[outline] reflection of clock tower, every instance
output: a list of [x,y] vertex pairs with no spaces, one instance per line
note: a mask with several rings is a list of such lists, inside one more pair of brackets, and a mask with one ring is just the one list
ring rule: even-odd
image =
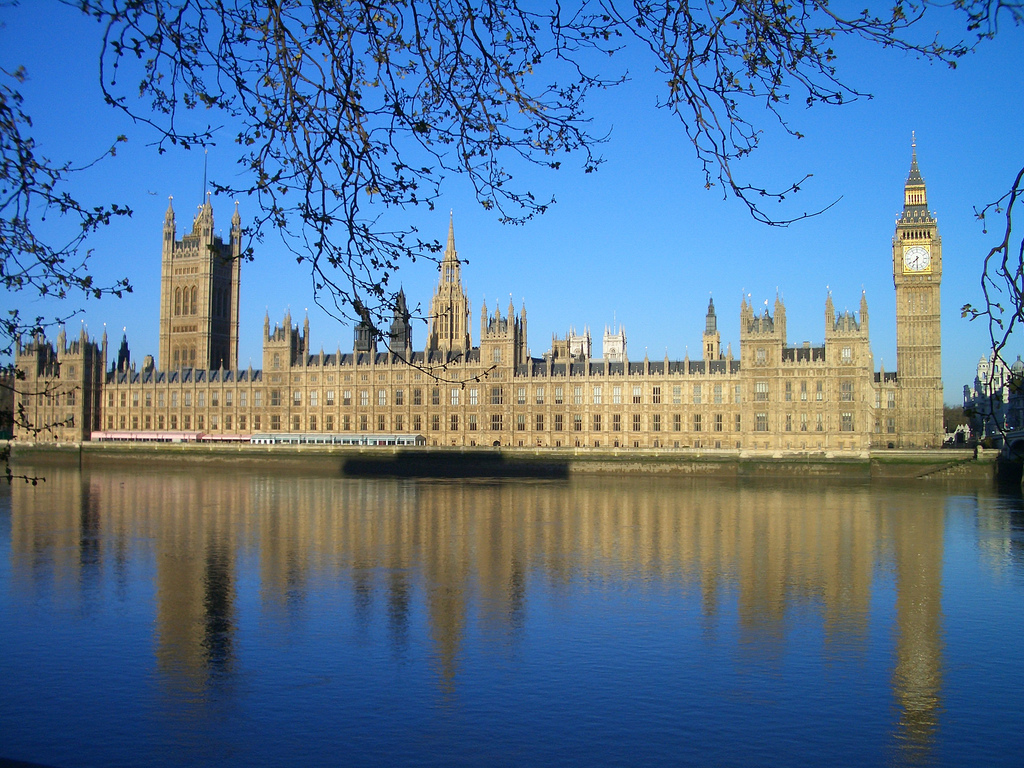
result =
[[925,183],[918,167],[914,141],[911,168],[905,187],[904,210],[897,222],[893,245],[893,266],[896,295],[897,361],[897,380],[899,392],[899,423],[900,447],[940,447],[943,433],[943,390],[941,376],[940,291],[942,265],[941,244],[936,221],[927,206]]

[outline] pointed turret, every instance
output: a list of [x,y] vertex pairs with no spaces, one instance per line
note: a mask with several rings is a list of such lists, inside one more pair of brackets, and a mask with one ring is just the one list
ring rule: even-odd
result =
[[713,298],[709,298],[709,303],[706,318],[706,322],[705,331],[703,335],[703,358],[705,361],[716,360],[721,357],[720,342],[720,335],[717,329],[717,318],[713,302]]
[[925,182],[919,168],[916,152],[916,138],[912,132],[912,157],[910,170],[905,185],[905,197],[904,206],[899,223],[904,224],[916,224],[933,223],[934,221],[927,208],[927,196]]
[[368,310],[360,305],[360,320],[356,325],[354,331],[354,349],[355,353],[377,353],[377,340],[374,326]]
[[309,326],[308,309],[304,319],[303,330],[303,334],[299,344],[301,353],[300,360],[302,365],[309,365],[310,349],[310,341]]
[[401,287],[395,299],[392,323],[389,334],[389,345],[391,353],[405,356],[407,360],[412,348],[410,315],[404,291]]
[[521,364],[527,362],[530,356],[528,346],[527,319],[524,299],[519,316],[519,323],[517,347],[517,364]]
[[123,334],[121,343],[118,351],[116,368],[120,372],[125,372],[129,369],[131,356],[125,330]]
[[205,239],[211,237],[214,227],[212,206],[210,193],[207,192],[205,201],[199,208],[194,221],[192,234]]
[[231,220],[230,243],[233,250],[233,255],[237,258],[241,251],[240,245],[241,237],[241,220],[238,201],[235,201],[235,208]]
[[[787,339],[786,316],[785,306],[780,294],[777,293],[774,305],[774,315],[773,322],[780,341],[784,347]],[[767,306],[766,308],[766,316],[767,314]]]

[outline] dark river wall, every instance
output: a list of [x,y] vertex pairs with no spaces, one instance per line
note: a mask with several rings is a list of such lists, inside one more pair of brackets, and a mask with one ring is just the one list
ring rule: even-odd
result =
[[827,477],[861,479],[946,479],[992,481],[996,475],[995,453],[975,457],[971,450],[907,451],[882,450],[869,453],[780,453],[719,450],[547,449],[484,448],[468,449],[446,449],[391,447],[274,446],[242,444],[118,444],[86,443],[79,445],[14,445],[14,461],[87,467],[180,465],[195,463],[211,466],[323,473],[334,476],[481,477],[564,477],[575,474],[646,474],[722,477]]

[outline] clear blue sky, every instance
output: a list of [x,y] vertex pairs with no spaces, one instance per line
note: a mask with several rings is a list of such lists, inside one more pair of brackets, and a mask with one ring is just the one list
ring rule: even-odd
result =
[[[657,88],[644,61],[632,63],[634,82],[594,99],[595,132],[612,131],[601,170],[587,176],[569,161],[557,173],[529,174],[525,186],[558,202],[546,214],[523,227],[506,227],[480,208],[461,179],[453,179],[436,211],[409,211],[408,219],[423,235],[445,239],[449,207],[454,210],[456,242],[470,299],[473,340],[478,342],[480,302],[527,305],[531,353],[538,356],[550,347],[551,335],[590,326],[598,355],[604,326],[616,320],[626,327],[630,359],[698,356],[709,294],[714,296],[722,339],[738,352],[740,299],[748,292],[757,307],[781,293],[787,308],[789,343],[823,342],[825,292],[830,288],[837,309],[857,309],[862,287],[868,296],[874,365],[895,370],[894,292],[891,269],[891,241],[910,162],[911,132],[916,130],[919,162],[943,240],[943,374],[946,402],[957,403],[988,343],[986,327],[960,319],[961,305],[980,302],[980,264],[995,238],[983,235],[972,209],[1002,194],[1024,161],[1024,30],[1009,27],[952,71],[896,52],[856,45],[842,51],[840,76],[875,98],[839,107],[795,108],[787,115],[805,139],[788,138],[766,121],[763,148],[741,168],[773,187],[813,173],[796,199],[799,210],[812,210],[842,199],[823,215],[780,230],[755,223],[738,202],[703,188],[700,171],[680,126],[653,107]],[[157,352],[161,228],[169,194],[174,196],[180,237],[202,199],[203,152],[156,153],[147,143],[154,137],[103,106],[96,81],[99,26],[57,2],[39,0],[0,10],[0,64],[9,69],[24,64],[31,79],[23,90],[44,153],[55,159],[91,159],[122,132],[130,138],[115,158],[82,176],[75,191],[87,200],[124,202],[134,209],[133,219],[116,223],[93,239],[93,268],[100,279],[128,275],[136,290],[128,298],[81,302],[83,313],[70,324],[74,333],[82,320],[96,337],[106,324],[113,344],[125,326],[135,360]],[[352,331],[314,308],[309,276],[275,241],[266,242],[242,271],[240,365],[260,365],[263,312],[279,323],[287,308],[297,320],[309,308],[313,349],[351,349]],[[398,275],[412,304],[427,308],[437,277],[434,264],[421,260]],[[227,178],[235,172],[231,143],[227,140],[209,155],[210,178]],[[60,311],[21,295],[7,295],[4,308],[17,306],[30,315]],[[233,201],[214,199],[215,222],[223,232],[228,229]],[[427,332],[421,323],[414,327],[414,346],[421,348]]]

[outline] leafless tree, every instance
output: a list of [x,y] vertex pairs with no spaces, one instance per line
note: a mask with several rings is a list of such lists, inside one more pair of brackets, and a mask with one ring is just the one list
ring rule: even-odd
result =
[[[318,303],[336,316],[382,318],[393,304],[392,276],[403,262],[436,252],[438,243],[422,241],[414,230],[394,231],[382,225],[381,212],[436,203],[450,174],[468,178],[481,205],[507,223],[522,223],[549,207],[551,199],[517,183],[514,169],[524,163],[556,169],[571,158],[587,173],[597,170],[604,133],[595,134],[586,109],[588,95],[639,75],[616,68],[627,49],[645,55],[662,87],[661,106],[678,118],[702,166],[702,183],[742,200],[753,217],[767,224],[786,224],[810,214],[788,215],[771,206],[798,191],[806,175],[771,187],[742,178],[737,163],[758,148],[766,111],[794,136],[784,105],[843,104],[864,95],[838,73],[834,41],[842,37],[858,38],[951,65],[970,48],[959,37],[948,43],[919,34],[928,2],[905,2],[844,16],[823,1],[792,3],[779,0],[703,0],[699,2],[584,0],[532,4],[511,0],[308,1],[304,0],[82,0],[78,5],[102,24],[100,75],[107,103],[155,129],[157,147],[205,145],[228,135],[238,146],[241,181],[213,185],[218,192],[256,197],[259,212],[250,232],[257,239],[280,234],[299,262],[309,266]],[[969,23],[988,24],[981,11],[964,6]]]

